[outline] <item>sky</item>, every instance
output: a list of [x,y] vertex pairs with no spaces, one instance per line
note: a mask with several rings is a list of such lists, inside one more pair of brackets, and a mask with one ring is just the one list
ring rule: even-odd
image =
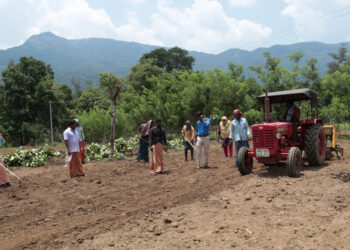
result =
[[175,0],[46,0],[0,0],[0,50],[20,45],[33,35],[48,31],[69,39],[97,37],[169,47],[178,46],[185,49],[217,54],[231,48],[251,50],[261,47],[269,47],[276,44],[289,44],[310,41],[316,41],[328,43],[334,43],[350,41],[350,0]]

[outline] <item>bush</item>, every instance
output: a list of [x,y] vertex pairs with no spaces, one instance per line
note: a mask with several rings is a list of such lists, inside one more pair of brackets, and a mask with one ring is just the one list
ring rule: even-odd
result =
[[62,153],[53,149],[50,146],[46,145],[37,149],[27,150],[22,150],[21,148],[14,153],[9,154],[4,157],[3,161],[6,166],[16,166],[35,167],[39,167],[45,165],[47,162],[49,157],[58,157],[62,155]]
[[[123,153],[129,152],[132,151],[136,146],[137,148],[138,142],[137,137],[132,137],[128,140],[123,139],[125,138],[119,138],[115,140],[114,149],[114,154],[113,158],[119,160],[126,159],[126,157]],[[92,143],[86,147],[86,161],[97,160],[97,161],[105,159],[109,157],[110,148],[110,144],[104,144]]]
[[253,109],[250,110],[244,113],[244,117],[247,119],[249,125],[257,124],[263,121],[264,120],[263,113],[260,111]]
[[168,141],[168,147],[172,149],[179,150],[183,149],[184,148],[184,144],[183,139],[173,139],[175,140]]

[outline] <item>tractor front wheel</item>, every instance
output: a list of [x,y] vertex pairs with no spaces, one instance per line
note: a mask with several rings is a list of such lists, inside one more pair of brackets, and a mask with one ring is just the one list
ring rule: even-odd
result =
[[250,174],[253,168],[253,159],[252,157],[248,155],[249,149],[246,147],[241,147],[238,153],[237,160],[239,172],[243,175]]
[[292,147],[289,152],[287,160],[287,165],[288,175],[291,177],[298,177],[300,176],[300,172],[302,165],[302,157],[301,150],[297,147]]
[[319,124],[315,124],[307,128],[305,138],[305,150],[308,159],[309,165],[318,166],[322,165],[324,163],[326,156],[326,142],[322,126]]

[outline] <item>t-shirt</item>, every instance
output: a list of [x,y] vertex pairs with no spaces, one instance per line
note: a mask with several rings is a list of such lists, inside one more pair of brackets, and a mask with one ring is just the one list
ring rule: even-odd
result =
[[73,130],[69,127],[64,131],[63,136],[65,141],[68,141],[68,143],[70,150],[72,153],[76,152],[80,152],[79,137],[79,135],[77,131],[75,130]]

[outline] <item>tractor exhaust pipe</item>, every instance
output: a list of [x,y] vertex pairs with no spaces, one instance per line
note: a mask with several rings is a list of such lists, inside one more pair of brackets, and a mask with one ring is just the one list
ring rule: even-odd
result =
[[271,117],[270,104],[270,100],[268,96],[268,94],[266,90],[263,91],[265,91],[265,95],[266,95],[264,99],[265,109],[265,122],[271,122],[272,118]]

